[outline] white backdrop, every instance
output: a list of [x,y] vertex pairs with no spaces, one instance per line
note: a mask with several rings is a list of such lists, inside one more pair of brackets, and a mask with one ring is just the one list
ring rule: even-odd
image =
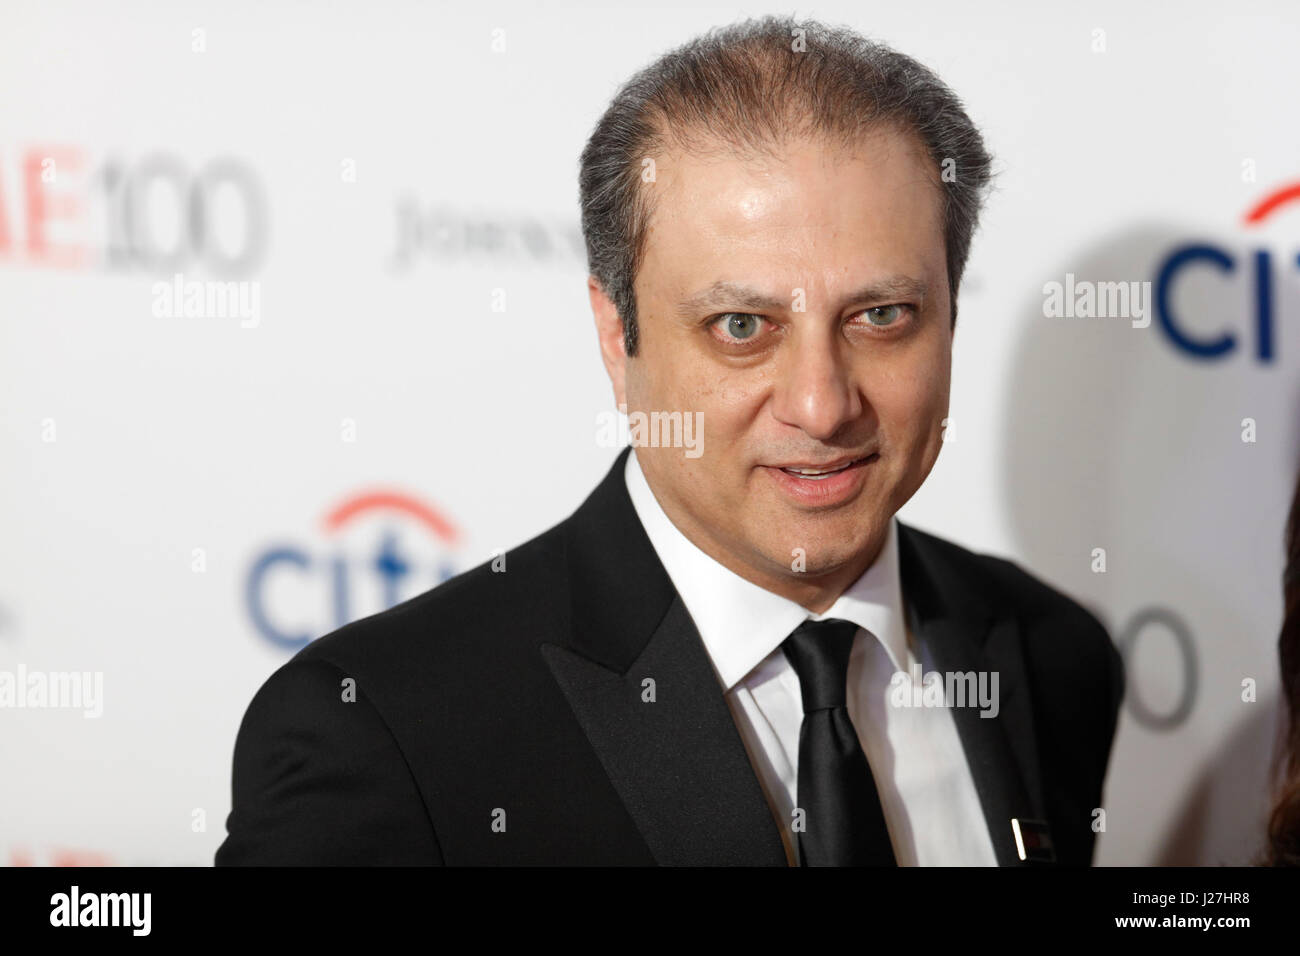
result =
[[[0,38],[0,672],[102,672],[102,717],[71,708],[0,708],[0,863],[208,864],[224,835],[234,734],[251,694],[297,645],[527,539],[568,515],[615,456],[595,441],[597,414],[612,407],[586,303],[576,197],[577,153],[618,83],[661,51],[740,13],[702,5],[348,5],[154,3],[110,9],[98,4],[4,4]],[[1088,604],[1128,646],[1130,686],[1108,781],[1099,864],[1246,862],[1258,848],[1278,699],[1275,642],[1280,619],[1281,534],[1300,447],[1295,413],[1300,345],[1300,204],[1284,203],[1252,225],[1244,217],[1257,202],[1300,180],[1300,130],[1290,121],[1300,14],[1288,3],[1093,4],[1069,13],[953,1],[891,7],[835,2],[798,12],[852,25],[928,63],[965,99],[1001,170],[963,286],[951,400],[955,437],[901,518],[979,550],[1007,555]],[[1075,279],[1151,281],[1181,248],[1203,248],[1168,284],[1174,330],[1193,340],[1236,337],[1218,358],[1195,357],[1158,321],[1044,317],[1043,284]],[[248,311],[168,307],[154,283],[244,281]],[[1261,321],[1258,264],[1270,278],[1267,319]]]

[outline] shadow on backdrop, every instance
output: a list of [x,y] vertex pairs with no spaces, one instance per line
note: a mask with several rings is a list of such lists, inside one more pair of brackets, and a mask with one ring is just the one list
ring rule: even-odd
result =
[[[1294,378],[1284,370],[1293,335],[1281,328],[1282,316],[1300,314],[1286,261],[1274,257],[1275,359],[1259,362],[1250,240],[1199,237],[1180,228],[1135,226],[1081,253],[1042,281],[1150,281],[1150,326],[1136,329],[1130,317],[1046,318],[1042,293],[1024,307],[1031,320],[1015,354],[1005,418],[1008,437],[1000,480],[1017,550],[1026,566],[1095,611],[1126,654],[1126,698],[1106,786],[1107,831],[1099,842],[1097,863],[1210,865],[1251,863],[1262,846],[1279,699],[1275,693],[1277,626],[1281,618],[1280,572],[1284,524],[1300,448]],[[1179,349],[1161,328],[1154,305],[1157,273],[1171,250],[1195,241],[1215,244],[1237,258],[1234,273],[1187,267],[1171,285],[1170,310],[1186,333],[1206,340],[1231,329],[1237,348],[1218,362],[1198,359]],[[1242,702],[1244,677],[1258,680],[1261,701]],[[1257,422],[1257,442],[1243,442],[1243,418]],[[1095,549],[1105,549],[1105,573],[1094,571]]]

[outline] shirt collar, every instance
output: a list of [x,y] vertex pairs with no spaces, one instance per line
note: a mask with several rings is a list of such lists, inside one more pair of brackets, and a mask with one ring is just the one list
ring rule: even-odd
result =
[[727,692],[759,664],[804,620],[843,619],[855,622],[882,643],[896,670],[904,670],[908,659],[907,635],[904,623],[899,569],[896,518],[891,517],[886,540],[875,562],[822,614],[813,614],[796,602],[750,583],[703,552],[672,523],[650,489],[633,449],[628,456],[624,474],[631,501],[657,554],[697,628],[719,678]]

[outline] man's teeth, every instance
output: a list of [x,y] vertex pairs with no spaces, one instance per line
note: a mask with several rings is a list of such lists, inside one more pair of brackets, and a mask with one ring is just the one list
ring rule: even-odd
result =
[[845,469],[852,463],[850,463],[838,468],[829,470],[807,469],[783,468],[782,470],[790,474],[803,478],[808,478],[816,480],[822,479]]

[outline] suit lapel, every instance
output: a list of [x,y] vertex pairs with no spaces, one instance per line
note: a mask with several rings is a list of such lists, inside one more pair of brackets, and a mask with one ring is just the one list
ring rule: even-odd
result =
[[542,653],[612,782],[658,863],[665,865],[786,865],[784,847],[699,636],[680,599],[676,599],[644,650],[624,673],[616,672],[557,645],[543,645]]
[[998,716],[982,717],[980,708],[969,706],[951,708],[1000,867],[1021,865],[1011,820],[1045,820],[1031,708],[1020,644],[1020,628],[1015,616],[993,608],[982,594],[968,586],[970,569],[951,567],[931,539],[900,523],[900,572],[909,621],[919,644],[924,671],[998,674]]
[[570,520],[566,545],[571,604],[567,643],[542,644],[541,653],[610,780],[658,863],[666,865],[787,865],[783,843],[701,639],[637,518],[624,484],[625,449],[603,481]]

